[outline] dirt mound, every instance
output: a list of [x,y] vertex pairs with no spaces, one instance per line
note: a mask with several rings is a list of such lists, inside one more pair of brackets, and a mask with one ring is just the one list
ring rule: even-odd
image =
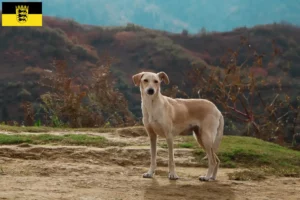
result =
[[124,137],[132,137],[147,136],[147,133],[144,127],[126,127],[128,128],[123,128],[117,129],[116,133],[121,136]]
[[[17,146],[4,146],[0,147],[0,157],[13,158],[37,160],[56,160],[65,161],[80,162],[84,162],[88,160],[92,160],[96,161],[100,164],[108,164],[113,163],[122,166],[148,166],[150,163],[150,154],[149,147],[138,146],[118,147],[99,148],[76,146],[34,146],[26,144],[22,144]],[[193,151],[188,149],[176,149],[175,152],[176,162],[177,166],[189,167],[196,166],[201,166],[199,163],[195,162],[195,158],[193,156]],[[158,150],[157,161],[158,165],[163,166],[168,166],[168,153],[166,149],[159,148]]]

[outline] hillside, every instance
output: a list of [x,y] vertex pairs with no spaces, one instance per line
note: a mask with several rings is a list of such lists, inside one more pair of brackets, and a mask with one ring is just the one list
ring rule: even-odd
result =
[[[245,1],[229,0],[225,1],[221,0],[216,0],[208,2],[207,0],[190,0],[186,1],[174,0],[170,1],[150,0],[116,0],[112,1],[106,0],[87,0],[83,1],[77,0],[72,0],[72,2],[57,0],[43,1],[43,13],[46,15],[73,19],[81,23],[103,26],[124,26],[129,22],[141,25],[148,28],[169,31],[178,33],[185,29],[193,33],[197,33],[203,27],[211,31],[229,31],[236,27],[245,26],[250,27],[259,24],[266,24],[276,22],[287,21],[299,25],[299,18],[300,2],[297,0],[284,1],[280,0],[273,0],[271,4],[269,1],[259,1],[249,0]],[[7,1],[15,1],[13,0],[4,0]],[[221,15],[215,13],[222,13]]]
[[269,63],[267,56],[264,62],[270,67],[266,69],[268,77],[275,77],[282,76],[277,69],[282,62],[291,61],[291,69],[289,74],[285,75],[287,79],[297,79],[300,75],[300,45],[300,28],[291,25],[275,24],[255,27],[250,29],[242,28],[230,32],[218,33],[204,33],[196,35],[176,34],[153,30],[130,24],[125,27],[99,27],[79,24],[71,20],[66,20],[49,17],[44,17],[44,26],[40,28],[19,28],[1,27],[0,32],[0,76],[1,108],[0,120],[22,120],[23,116],[20,104],[23,100],[38,101],[40,90],[35,82],[44,69],[52,69],[52,62],[54,58],[67,60],[73,76],[88,76],[87,70],[96,66],[100,62],[101,56],[107,52],[118,59],[112,69],[120,90],[124,93],[128,100],[130,108],[136,115],[140,117],[140,104],[139,91],[133,88],[131,75],[143,70],[163,71],[167,72],[171,80],[171,86],[174,84],[179,85],[181,89],[188,90],[190,85],[183,85],[184,75],[190,70],[192,65],[200,66],[217,65],[228,48],[236,49],[239,43],[241,35],[246,36],[250,35],[250,44],[261,52],[272,54],[271,39],[275,39],[277,43],[284,53],[279,63]]

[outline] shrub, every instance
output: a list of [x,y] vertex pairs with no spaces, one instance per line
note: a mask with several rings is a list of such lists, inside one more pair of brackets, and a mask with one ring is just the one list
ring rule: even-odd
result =
[[[85,127],[104,126],[108,124],[112,126],[120,126],[133,125],[134,123],[133,115],[129,112],[126,99],[122,93],[115,89],[110,67],[113,60],[110,56],[105,55],[103,58],[103,64],[98,67],[90,69],[90,78],[84,81],[84,77],[78,78],[72,78],[65,61],[59,60],[54,62],[55,69],[52,73],[48,73],[41,77],[40,84],[50,90],[42,95],[41,94],[42,107],[47,119],[52,126],[60,126],[64,124],[74,127]],[[88,85],[82,85],[83,82]]]
[[[236,50],[228,50],[227,54],[223,57],[221,64],[221,68],[195,67],[192,71],[187,74],[193,88],[193,96],[198,96],[200,90],[200,97],[209,99],[217,104],[221,109],[225,116],[236,122],[244,124],[245,128],[243,131],[245,135],[249,135],[268,140],[272,138],[276,138],[276,142],[283,144],[286,135],[285,130],[287,123],[287,117],[295,113],[299,112],[297,105],[292,105],[290,95],[283,89],[287,86],[291,87],[291,83],[285,82],[280,78],[275,82],[271,79],[267,78],[267,73],[263,65],[263,59],[265,55],[256,53],[258,52],[251,48],[247,39],[241,36],[240,47]],[[243,47],[248,49],[250,57],[241,64],[238,63],[239,52]],[[272,57],[276,58],[282,55],[273,41],[273,53]],[[273,88],[274,92],[269,92],[269,88]],[[246,64],[250,64],[250,67],[246,67]],[[250,59],[254,62],[249,63]],[[257,77],[255,74],[261,74]],[[284,66],[280,69],[284,70]]]

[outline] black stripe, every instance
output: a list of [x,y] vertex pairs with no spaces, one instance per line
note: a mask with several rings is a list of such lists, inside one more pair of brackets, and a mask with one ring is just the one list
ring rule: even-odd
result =
[[42,14],[42,2],[2,2],[2,14],[16,14],[16,6],[21,5],[25,6],[23,5],[29,6],[29,14]]

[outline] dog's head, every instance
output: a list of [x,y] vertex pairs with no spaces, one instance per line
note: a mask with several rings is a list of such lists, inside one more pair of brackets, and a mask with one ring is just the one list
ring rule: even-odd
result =
[[160,91],[160,86],[161,82],[164,82],[165,84],[169,84],[169,79],[166,73],[164,72],[155,73],[151,72],[142,72],[132,76],[133,84],[134,82],[135,86],[140,86],[140,87],[142,94],[153,96],[157,95]]

